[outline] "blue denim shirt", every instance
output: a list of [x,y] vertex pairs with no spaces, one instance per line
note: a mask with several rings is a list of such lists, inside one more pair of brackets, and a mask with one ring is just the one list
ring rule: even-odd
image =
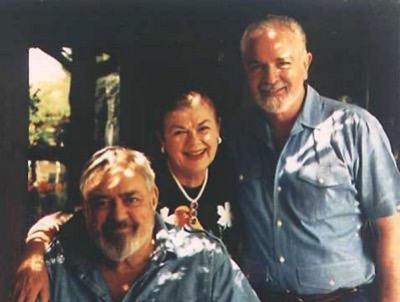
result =
[[[246,279],[238,267],[230,258],[221,242],[204,231],[193,231],[185,229],[174,229],[168,230],[157,214],[155,249],[146,272],[131,286],[123,301],[179,301],[259,301]],[[80,234],[73,234],[68,238],[56,238],[53,242],[46,254],[46,262],[49,272],[51,287],[51,301],[63,302],[112,301],[108,287],[105,281],[96,265],[97,252],[87,239],[79,238]]]
[[246,111],[236,120],[231,139],[237,166],[237,198],[246,224],[244,248],[241,266],[253,286],[280,292],[289,290],[301,294],[328,293],[340,288],[346,288],[372,282],[375,272],[372,256],[372,239],[365,237],[365,226],[367,221],[394,214],[399,210],[400,194],[400,176],[393,158],[389,142],[381,126],[373,116],[359,107],[348,105],[320,96],[312,87],[308,86],[306,99],[285,145],[281,151],[276,146],[269,126],[262,110],[255,106]]

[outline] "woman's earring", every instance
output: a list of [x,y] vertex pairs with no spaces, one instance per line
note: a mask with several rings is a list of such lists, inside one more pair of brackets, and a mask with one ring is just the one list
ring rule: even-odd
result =
[[162,154],[166,153],[165,152],[165,150],[163,146],[162,146],[160,151],[161,151]]
[[220,137],[219,136],[217,141],[219,145],[220,144],[222,143],[222,138]]

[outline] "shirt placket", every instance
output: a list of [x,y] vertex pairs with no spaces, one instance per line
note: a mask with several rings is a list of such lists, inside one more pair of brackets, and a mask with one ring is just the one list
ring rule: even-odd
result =
[[286,222],[282,213],[281,208],[282,196],[285,192],[284,193],[285,188],[281,182],[283,176],[283,172],[281,158],[285,151],[285,146],[280,155],[279,155],[275,171],[273,191],[273,224],[272,222],[274,241],[274,251],[275,283],[281,284],[282,280],[281,276],[287,261],[289,255],[285,251],[282,239],[284,230],[286,227]]
[[289,262],[293,262],[291,258],[295,256],[287,247],[285,243],[287,235],[289,232],[288,227],[290,227],[290,223],[288,220],[287,214],[282,211],[283,203],[287,202],[285,197],[287,193],[286,190],[290,189],[285,186],[285,163],[284,161],[288,156],[291,150],[290,145],[297,135],[302,131],[302,127],[296,123],[293,128],[292,132],[280,153],[278,153],[277,148],[274,148],[277,159],[274,178],[273,192],[272,196],[273,200],[273,214],[272,221],[274,245],[274,282],[281,290],[284,289],[290,294],[290,289],[285,289],[285,278],[282,276],[288,276],[290,269],[287,268]]

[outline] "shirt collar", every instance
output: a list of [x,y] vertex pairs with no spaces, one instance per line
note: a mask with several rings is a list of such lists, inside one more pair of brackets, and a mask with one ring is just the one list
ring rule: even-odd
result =
[[325,118],[321,113],[323,110],[323,103],[319,101],[321,97],[315,89],[308,85],[306,87],[306,97],[302,109],[294,126],[294,129],[298,125],[302,125],[309,128],[318,128],[318,124],[319,126]]
[[160,214],[156,213],[155,218],[154,238],[155,244],[155,248],[153,253],[152,260],[157,261],[163,262],[169,259],[170,257],[175,258],[177,253],[176,254],[175,246],[172,239],[170,234],[172,229],[177,228],[172,225],[165,223],[161,217]]
[[[306,86],[306,96],[300,113],[297,119],[293,128],[294,129],[301,125],[310,128],[317,128],[325,118],[321,113],[323,110],[323,104],[320,100],[321,96],[314,88],[309,85]],[[262,109],[258,106],[254,104],[250,110],[253,111],[255,119],[253,120],[260,125],[264,125],[267,123],[267,119]],[[265,137],[265,127],[256,127],[259,129],[258,134],[261,137]]]
[[[305,127],[314,129],[318,127],[324,119],[324,116],[320,114],[323,110],[323,103],[319,101],[321,97],[317,91],[309,85],[305,86],[306,92],[306,96],[300,113],[292,129],[291,133],[293,134],[299,131]],[[261,139],[265,141],[269,144],[271,143],[272,136],[268,122],[264,112],[258,105],[254,104],[250,107],[250,111],[253,113],[249,116],[255,117],[250,122],[256,123],[258,126],[254,129],[257,129],[257,136]]]
[[[72,244],[70,248],[67,248],[68,257],[72,265],[84,268],[89,268],[96,264],[96,260],[101,259],[101,253],[92,240],[89,235],[85,232],[84,238],[80,238],[82,235],[77,238],[68,238]],[[155,248],[152,257],[153,260],[158,261],[165,261],[169,259],[169,257],[176,257],[176,253],[172,241],[170,234],[171,230],[174,226],[166,224],[158,213],[155,214],[154,239]]]
[[[64,249],[66,256],[61,255],[55,260],[61,263],[65,261],[69,262],[74,273],[74,274],[91,288],[95,290],[97,294],[107,298],[108,295],[107,286],[98,269],[97,261],[101,259],[101,253],[89,236],[86,231],[77,236],[71,236],[67,250]],[[154,238],[155,249],[151,257],[151,264],[153,267],[157,267],[171,259],[175,259],[177,256],[174,248],[173,239],[170,234],[171,230],[167,229],[172,226],[165,224],[160,216],[157,212],[155,215]],[[54,244],[59,244],[58,239]],[[82,241],[82,237],[87,238]]]

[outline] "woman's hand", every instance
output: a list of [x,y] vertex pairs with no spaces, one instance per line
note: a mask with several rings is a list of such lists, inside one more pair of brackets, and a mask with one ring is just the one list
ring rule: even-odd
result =
[[49,283],[48,274],[44,259],[45,250],[51,242],[61,226],[67,222],[74,214],[63,212],[57,212],[42,218],[32,226],[28,233],[26,240],[26,247],[25,254],[21,263],[17,270],[14,287],[12,294],[12,301],[17,302],[35,302],[39,296],[42,302],[49,302]]
[[45,244],[41,242],[29,242],[26,246],[26,251],[23,260],[17,270],[14,288],[12,294],[12,301],[17,302],[35,302],[39,296],[41,302],[49,302],[49,283],[48,274],[44,260]]

